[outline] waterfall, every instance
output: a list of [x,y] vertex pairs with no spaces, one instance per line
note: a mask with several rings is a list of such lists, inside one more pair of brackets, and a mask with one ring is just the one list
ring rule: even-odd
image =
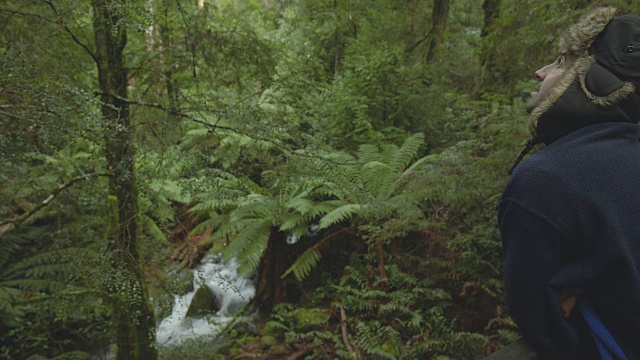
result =
[[[180,345],[185,339],[192,339],[203,336],[213,336],[223,329],[226,324],[233,319],[231,315],[243,308],[255,294],[255,287],[251,281],[237,273],[238,264],[234,259],[226,264],[221,261],[215,261],[212,256],[206,256],[194,271],[194,290],[182,296],[174,295],[174,303],[171,315],[161,321],[156,331],[157,341],[161,346],[171,346]],[[186,317],[189,307],[197,291],[201,286],[206,286],[215,296],[219,308],[217,312],[198,317]]]

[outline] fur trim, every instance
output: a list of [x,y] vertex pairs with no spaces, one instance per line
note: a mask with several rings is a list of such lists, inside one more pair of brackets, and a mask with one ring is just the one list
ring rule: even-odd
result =
[[573,53],[577,58],[573,65],[567,70],[550,90],[546,97],[531,112],[529,120],[529,131],[532,139],[536,139],[538,123],[541,116],[550,109],[575,80],[578,80],[580,88],[588,99],[597,106],[604,107],[611,106],[625,99],[637,90],[631,82],[625,82],[622,87],[605,97],[599,97],[589,91],[586,86],[585,78],[590,68],[596,61],[593,56],[589,55],[589,49],[597,37],[611,21],[618,9],[614,7],[608,6],[596,8],[582,16],[578,22],[570,27],[560,38],[559,43],[560,53]]
[[602,107],[606,107],[611,106],[625,99],[630,95],[635,92],[636,88],[631,82],[624,82],[624,85],[619,89],[613,92],[605,97],[600,97],[590,92],[586,85],[586,77],[588,70],[596,61],[593,56],[588,56],[587,58],[589,65],[587,68],[587,72],[578,74],[579,82],[581,89],[587,96],[591,102],[598,106]]
[[559,43],[559,47],[560,53],[565,53],[569,52],[579,56],[587,54],[589,48],[597,37],[614,17],[617,10],[615,7],[608,6],[606,7],[600,7],[596,8],[582,16],[578,22],[570,27],[560,38]]
[[537,138],[537,127],[539,119],[544,113],[548,111],[569,87],[579,74],[586,74],[587,71],[592,64],[588,57],[583,57],[576,60],[572,67],[565,72],[557,82],[549,91],[545,99],[542,100],[533,110],[530,115],[529,122],[529,131],[532,139]]

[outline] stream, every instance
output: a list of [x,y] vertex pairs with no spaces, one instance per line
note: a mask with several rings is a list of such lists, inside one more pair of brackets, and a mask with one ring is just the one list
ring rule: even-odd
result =
[[[156,335],[158,344],[162,346],[176,346],[188,339],[193,339],[205,336],[212,337],[218,334],[233,318],[233,314],[244,307],[255,294],[255,288],[251,280],[237,273],[238,263],[234,260],[226,264],[220,260],[216,261],[213,256],[206,256],[194,270],[193,291],[182,296],[174,295],[174,303],[171,315],[163,319],[157,328]],[[205,285],[214,296],[219,307],[218,311],[196,317],[187,316],[190,305],[198,289]]]

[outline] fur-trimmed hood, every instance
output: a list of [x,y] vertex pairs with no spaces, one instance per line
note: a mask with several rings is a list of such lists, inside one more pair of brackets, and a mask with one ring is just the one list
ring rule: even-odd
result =
[[640,85],[640,16],[635,15],[615,16],[617,9],[613,7],[601,7],[588,12],[575,24],[569,27],[561,36],[558,43],[559,53],[570,55],[575,60],[530,114],[529,127],[531,138],[512,170],[534,145],[546,145],[580,128],[599,122],[625,122],[638,123],[640,119],[640,96],[636,90]]
[[[601,111],[619,104],[630,98],[636,90],[636,85],[629,79],[622,79],[617,76],[621,56],[626,57],[635,53],[628,48],[637,49],[636,54],[640,55],[640,16],[631,15],[631,19],[623,17],[614,17],[617,9],[613,7],[599,7],[586,14],[575,24],[569,27],[561,36],[559,42],[559,54],[572,54],[576,60],[550,91],[547,96],[531,113],[529,126],[532,138],[546,145],[567,133],[549,134],[544,131],[551,129],[569,131],[575,130],[580,124],[575,122],[564,126],[557,124],[541,124],[545,122],[567,122],[561,117],[576,117],[566,112],[576,110],[583,116],[601,118],[595,122],[617,121],[629,121],[638,122],[640,113],[627,114],[630,119],[623,119],[618,115],[613,120],[609,118],[611,111]],[[629,45],[616,48],[611,46],[612,40],[629,34],[629,25],[635,25],[636,39],[628,39]],[[575,81],[582,93],[566,92]],[[585,126],[597,119],[586,119]],[[592,110],[585,114],[585,108]],[[552,107],[566,107],[558,109],[552,109]],[[625,28],[621,29],[621,23]],[[640,65],[638,71],[640,77]]]

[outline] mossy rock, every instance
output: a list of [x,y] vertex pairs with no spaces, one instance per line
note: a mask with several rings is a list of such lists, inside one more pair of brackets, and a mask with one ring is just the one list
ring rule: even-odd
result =
[[220,302],[214,293],[206,286],[202,286],[196,291],[188,309],[186,316],[189,317],[200,317],[208,315],[215,313],[219,311],[221,306]]
[[175,272],[171,272],[169,275],[171,283],[171,288],[172,292],[178,295],[182,296],[194,290],[193,281],[194,277],[193,272],[189,269],[182,269]]
[[260,344],[263,346],[273,346],[277,343],[277,339],[273,336],[267,335],[260,337]]

